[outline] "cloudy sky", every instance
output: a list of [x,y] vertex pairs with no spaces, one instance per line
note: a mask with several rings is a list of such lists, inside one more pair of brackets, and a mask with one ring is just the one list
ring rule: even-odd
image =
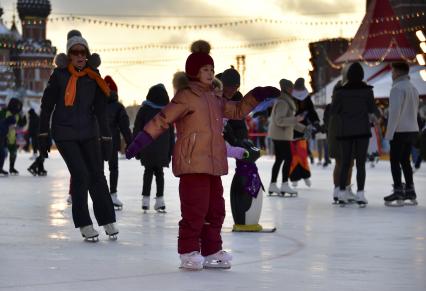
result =
[[[107,48],[122,48],[155,43],[172,43],[188,47],[192,41],[202,38],[209,41],[213,48],[211,53],[215,61],[217,73],[236,64],[235,56],[246,55],[246,65],[245,82],[242,88],[243,93],[257,85],[278,85],[278,81],[283,78],[294,80],[299,76],[309,80],[309,41],[332,37],[352,37],[355,33],[359,24],[309,25],[314,22],[361,21],[365,10],[365,1],[361,0],[216,0],[158,0],[154,1],[128,0],[115,1],[111,0],[75,0],[71,1],[51,0],[52,8],[51,18],[66,16],[71,14],[89,19],[143,25],[180,25],[211,24],[235,21],[259,17],[286,20],[280,24],[258,23],[199,30],[139,30],[123,27],[113,27],[79,21],[59,21],[48,23],[48,37],[61,53],[65,50],[66,34],[70,29],[79,29],[88,41],[92,52],[98,52]],[[171,83],[173,73],[184,68],[188,50],[147,49],[121,52],[101,52],[102,63],[100,70],[103,75],[110,74],[117,81],[120,97],[125,104],[141,103],[145,97],[149,87],[158,83],[165,83],[171,96],[173,93]],[[293,38],[304,39],[261,48],[228,48],[238,45],[273,40],[284,40]],[[0,0],[0,4],[5,11],[4,20],[10,20],[13,13],[15,0]]]

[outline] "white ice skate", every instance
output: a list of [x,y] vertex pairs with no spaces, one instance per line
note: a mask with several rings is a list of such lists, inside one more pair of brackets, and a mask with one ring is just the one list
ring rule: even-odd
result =
[[352,203],[356,201],[357,197],[354,193],[352,189],[352,184],[346,187],[347,194],[347,198],[349,203]]
[[280,195],[281,195],[281,192],[276,183],[271,183],[268,189],[268,192],[270,196],[274,194],[274,193]]
[[292,183],[292,187],[297,187],[298,185],[298,181],[292,181],[291,185]]
[[118,198],[118,197],[117,193],[111,193],[112,203],[113,201],[114,207],[118,210],[122,210],[123,206],[123,204]]
[[338,204],[338,199],[339,187],[335,187],[333,191],[333,204]]
[[358,191],[356,195],[356,203],[362,208],[366,207],[366,206],[368,203],[367,199],[365,197],[365,192],[363,191]]
[[143,196],[142,203],[142,211],[143,209],[145,214],[147,211],[148,209],[149,211],[150,205],[150,196]]
[[229,269],[231,268],[231,264],[232,256],[228,253],[225,251],[221,250],[216,253],[205,257],[203,265],[205,269]]
[[338,200],[339,206],[340,204],[343,208],[347,203],[348,205],[348,192],[345,190],[340,190],[339,188],[338,196]]
[[67,201],[67,204],[71,205],[72,203],[72,196],[69,194],[66,201]]
[[154,210],[155,210],[160,213],[166,213],[165,208],[166,208],[165,205],[164,199],[161,195],[161,197],[156,197],[155,199]]
[[282,182],[280,192],[284,197],[286,193],[290,195],[290,197],[296,196],[298,195],[298,191],[290,187],[291,186],[287,183],[289,182]]
[[194,251],[194,252],[182,254],[180,256],[181,263],[180,268],[188,270],[196,271],[201,270],[203,269],[203,265],[204,259],[198,251]]
[[307,187],[311,187],[312,185],[312,183],[310,179],[309,178],[305,178],[307,179],[304,179],[305,184]]
[[97,242],[98,240],[99,233],[93,228],[93,225],[88,225],[86,226],[80,227],[80,231],[85,240],[85,241],[92,242]]
[[116,228],[115,223],[111,223],[103,226],[106,233],[109,237],[110,240],[117,240],[118,237],[117,236],[119,232],[120,231]]

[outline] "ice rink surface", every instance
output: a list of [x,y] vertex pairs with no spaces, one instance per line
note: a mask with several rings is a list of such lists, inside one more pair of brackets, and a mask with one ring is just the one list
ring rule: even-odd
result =
[[[396,290],[426,290],[426,164],[415,176],[419,206],[414,207],[390,208],[383,205],[382,197],[390,193],[392,182],[389,161],[382,161],[374,168],[367,167],[366,197],[369,201],[368,208],[361,209],[354,205],[343,208],[332,204],[331,167],[312,166],[312,188],[299,185],[299,198],[264,197],[261,225],[277,226],[277,233],[230,233],[233,223],[229,202],[229,191],[235,163],[230,159],[230,174],[223,178],[227,211],[223,235],[224,249],[231,250],[234,258],[232,269],[224,271],[210,270],[191,272],[180,270],[177,252],[177,224],[180,218],[178,191],[178,179],[173,177],[170,170],[166,170],[165,198],[168,214],[159,214],[152,211],[143,215],[141,208],[141,193],[143,169],[137,160],[120,160],[119,198],[124,202],[124,209],[116,213],[120,232],[118,241],[109,241],[102,230],[99,243],[84,242],[78,230],[73,227],[71,208],[66,202],[69,184],[69,175],[64,163],[57,153],[53,152],[50,159],[46,161],[47,177],[33,177],[25,170],[31,162],[27,154],[18,155],[17,168],[22,174],[16,177],[0,178],[0,290],[215,290],[328,290]],[[264,185],[268,186],[273,162],[272,157],[264,157],[257,162]]]

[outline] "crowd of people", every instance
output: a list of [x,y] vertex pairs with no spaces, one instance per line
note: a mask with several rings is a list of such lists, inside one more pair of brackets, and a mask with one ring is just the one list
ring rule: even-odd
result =
[[[111,239],[116,239],[119,232],[116,222],[115,210],[124,207],[118,196],[118,186],[120,135],[125,139],[127,159],[136,157],[144,168],[142,191],[142,210],[150,210],[151,183],[155,175],[156,189],[154,210],[165,212],[166,207],[164,196],[164,168],[172,162],[173,174],[179,178],[179,192],[182,219],[179,223],[178,251],[182,268],[196,270],[204,268],[230,268],[232,257],[222,249],[221,230],[225,215],[225,206],[221,176],[228,174],[228,156],[237,159],[237,173],[244,177],[240,188],[255,198],[262,185],[255,164],[257,146],[275,155],[268,192],[272,194],[298,196],[297,186],[300,180],[308,186],[312,186],[310,166],[314,159],[312,141],[315,136],[319,164],[325,167],[334,159],[333,182],[333,200],[342,205],[355,202],[364,208],[368,203],[365,193],[366,163],[368,159],[375,159],[379,150],[377,134],[386,119],[385,137],[390,143],[390,160],[394,192],[384,198],[386,204],[402,206],[408,200],[416,204],[416,195],[410,158],[413,148],[421,149],[413,160],[418,167],[425,156],[425,143],[424,110],[419,112],[419,94],[410,82],[408,63],[392,63],[393,86],[391,90],[387,114],[376,105],[372,88],[364,82],[364,70],[358,62],[344,68],[342,81],[335,86],[331,104],[324,107],[315,107],[302,77],[293,82],[283,78],[279,83],[280,90],[272,86],[256,87],[243,96],[239,91],[240,75],[233,67],[215,76],[214,60],[210,55],[210,45],[203,40],[193,43],[184,71],[176,73],[173,80],[174,97],[170,99],[163,83],[151,87],[137,114],[132,133],[129,118],[124,107],[118,100],[118,87],[111,76],[101,77],[98,68],[100,62],[99,55],[90,53],[88,43],[77,30],[68,32],[66,54],[57,55],[56,65],[42,97],[40,117],[32,108],[28,113],[28,134],[36,158],[28,169],[33,175],[47,175],[44,165],[53,140],[70,173],[69,201],[72,205],[72,215],[75,226],[86,240],[97,241],[99,233],[93,226],[88,207],[88,192],[91,197],[96,220]],[[21,101],[14,97],[0,113],[0,175],[19,174],[14,166],[17,152],[16,129],[25,126],[27,119],[23,113]],[[265,102],[271,102],[267,109],[246,119],[252,110]],[[351,189],[352,167],[356,166],[356,194]],[[2,170],[7,152],[9,153],[9,172]],[[104,161],[109,165],[109,186],[104,173]],[[281,172],[281,184],[277,182]],[[401,168],[405,179],[403,184]]]

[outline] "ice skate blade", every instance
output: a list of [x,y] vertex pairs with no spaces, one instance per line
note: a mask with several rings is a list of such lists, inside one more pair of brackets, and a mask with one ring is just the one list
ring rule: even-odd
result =
[[360,209],[361,208],[366,208],[367,207],[367,203],[358,203],[357,201],[357,203]]
[[114,205],[115,210],[120,211],[124,208],[123,207],[121,204],[121,206],[119,205]]
[[193,272],[202,271],[203,269],[203,267],[200,268],[192,267],[179,266],[179,269],[183,271]]
[[282,197],[288,197],[292,198],[293,197],[297,197],[298,195],[298,193],[292,193],[282,192],[280,193]]
[[116,234],[109,235],[107,234],[110,241],[116,241],[118,238],[118,233]]
[[99,241],[99,240],[98,236],[92,237],[86,238],[88,237],[83,236],[85,242],[87,242],[94,243]]
[[404,202],[400,201],[395,202],[397,203],[393,203],[394,201],[392,203],[392,201],[388,202],[385,202],[384,205],[388,207],[402,207],[404,206]]
[[404,200],[404,206],[417,206],[418,204],[417,200],[410,200],[409,202],[405,202]]
[[231,269],[231,265],[230,264],[222,265],[216,264],[212,264],[214,265],[204,265],[203,267],[204,269],[217,270],[226,270]]
[[166,214],[167,213],[165,209],[158,209],[154,211],[157,211],[155,212],[162,214]]

